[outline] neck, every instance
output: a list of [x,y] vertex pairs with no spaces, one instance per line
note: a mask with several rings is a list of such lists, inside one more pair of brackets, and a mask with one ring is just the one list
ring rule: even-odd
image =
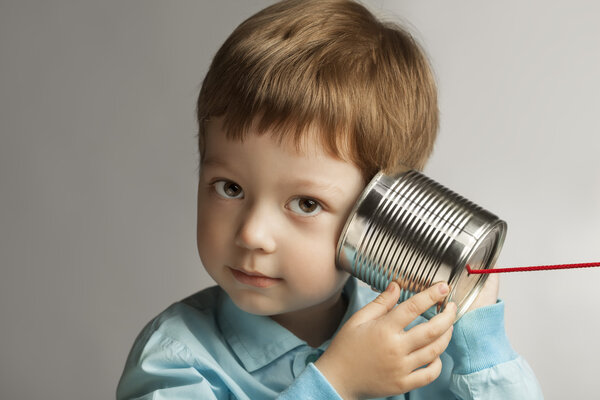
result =
[[340,292],[333,297],[325,302],[315,306],[308,308],[283,314],[271,316],[272,319],[301,339],[305,341],[312,347],[318,347],[335,333],[346,311],[347,306],[347,302]]

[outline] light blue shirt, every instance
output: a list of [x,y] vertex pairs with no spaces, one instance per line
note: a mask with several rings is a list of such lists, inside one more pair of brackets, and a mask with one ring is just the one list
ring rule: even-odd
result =
[[[172,305],[148,324],[137,338],[130,353],[117,390],[117,399],[255,399],[340,399],[338,394],[313,364],[329,345],[331,339],[314,349],[268,317],[249,314],[238,308],[220,287],[210,287]],[[543,397],[535,376],[524,359],[513,351],[505,334],[503,317],[505,305],[500,301],[495,305],[469,312],[455,324],[452,341],[441,357],[443,366],[441,375],[431,384],[406,394],[389,398],[401,400],[466,399],[505,400],[510,399],[537,400]],[[349,301],[343,321],[376,297],[377,293],[358,284],[352,277],[343,290]],[[420,317],[410,326],[424,321]]]

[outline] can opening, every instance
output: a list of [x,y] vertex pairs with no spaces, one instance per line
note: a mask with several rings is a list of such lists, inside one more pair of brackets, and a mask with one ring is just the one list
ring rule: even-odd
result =
[[451,291],[445,303],[450,302],[455,302],[457,306],[457,321],[466,312],[480,292],[487,279],[487,274],[475,275],[469,273],[467,266],[474,269],[489,269],[493,268],[503,243],[505,234],[505,226],[503,222],[492,227],[489,232],[485,235],[473,249],[472,254],[468,257],[466,262],[461,262],[458,269],[459,273],[456,277],[452,277],[450,280]]

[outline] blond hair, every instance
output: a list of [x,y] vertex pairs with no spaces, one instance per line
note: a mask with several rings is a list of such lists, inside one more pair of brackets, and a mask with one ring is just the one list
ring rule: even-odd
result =
[[204,148],[205,122],[212,117],[224,117],[224,129],[229,138],[243,138],[252,124],[260,135],[268,131],[279,138],[290,137],[298,144],[309,128],[317,128],[322,145],[329,153],[358,165],[367,178],[382,170],[392,170],[399,164],[422,170],[432,150],[438,126],[437,89],[426,56],[409,33],[394,24],[380,22],[363,5],[347,0],[287,0],[272,5],[252,16],[237,27],[216,54],[202,85],[197,104],[199,150],[202,156]]

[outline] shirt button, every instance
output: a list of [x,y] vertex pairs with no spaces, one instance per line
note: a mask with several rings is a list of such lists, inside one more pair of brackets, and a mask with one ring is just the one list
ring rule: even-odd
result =
[[306,357],[305,362],[308,366],[309,363],[313,363],[319,359],[319,354],[315,353],[311,353]]

